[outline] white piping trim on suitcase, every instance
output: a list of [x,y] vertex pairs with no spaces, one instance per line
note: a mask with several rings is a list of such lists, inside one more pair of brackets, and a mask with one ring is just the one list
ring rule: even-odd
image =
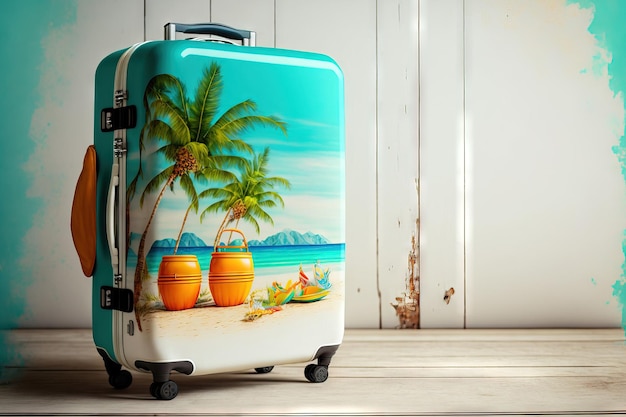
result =
[[[125,287],[126,275],[126,202],[126,149],[127,129],[119,129],[114,131],[114,147],[116,141],[121,148],[121,152],[114,156],[113,168],[118,164],[118,179],[117,194],[118,198],[117,215],[112,218],[117,218],[117,232],[114,238],[117,255],[117,263],[113,263],[113,270],[116,275],[116,286]],[[115,108],[127,106],[127,77],[130,58],[137,49],[146,42],[132,44],[120,57],[117,64],[115,73],[113,99]],[[123,343],[125,327],[123,322],[125,313],[113,309],[113,321],[112,325],[114,353],[118,362],[128,368],[132,367],[126,360]],[[112,263],[114,258],[112,252]]]
[[[125,243],[125,239],[119,239],[119,230],[125,230],[125,216],[118,216],[117,233],[115,233],[115,216],[112,212],[114,209],[115,193],[111,196],[113,189],[113,176],[118,175],[118,195],[125,191],[123,184],[125,180],[125,156],[123,152],[120,157],[114,155],[111,184],[109,191],[110,195],[108,201],[107,208],[107,234],[113,270],[116,275],[125,273],[125,258],[118,256],[124,252],[125,248],[121,247]],[[128,63],[132,54],[140,44],[135,44],[126,50],[121,56],[117,63],[114,81],[113,103],[115,108],[124,107],[127,100],[126,87]],[[121,144],[124,149],[126,146],[126,129],[119,129],[114,131],[114,140],[121,139]],[[118,214],[125,213],[125,198],[119,198],[118,205]]]

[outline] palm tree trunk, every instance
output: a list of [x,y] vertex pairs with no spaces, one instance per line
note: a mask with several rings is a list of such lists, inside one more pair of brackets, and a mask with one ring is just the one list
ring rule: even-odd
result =
[[177,238],[174,250],[174,255],[176,255],[180,242],[186,221],[188,217],[188,215],[193,205],[193,202],[192,205],[191,203],[186,211],[182,224]]
[[126,207],[125,219],[126,229],[126,252],[125,256],[128,257],[128,255],[130,248],[131,242],[130,213],[130,206],[129,201],[127,198]]
[[147,275],[145,249],[145,245],[148,232],[156,213],[156,211],[166,189],[169,187],[176,177],[176,175],[171,175],[159,194],[153,208],[150,216],[140,240],[137,254],[138,258],[134,278],[134,305],[135,315],[139,331],[142,331],[140,314],[137,309],[138,304],[142,289],[142,284],[143,280]]
[[227,219],[229,218],[230,214],[233,209],[234,208],[230,207],[227,212],[218,230],[214,243],[214,251],[216,251],[218,246],[219,246],[219,239],[221,235],[223,230],[224,230],[227,223]]
[[[232,238],[232,236],[233,232],[231,231],[229,235],[228,241],[227,244],[229,244]],[[238,217],[235,224],[235,227],[233,228],[237,229],[238,227],[238,225],[240,220]]]

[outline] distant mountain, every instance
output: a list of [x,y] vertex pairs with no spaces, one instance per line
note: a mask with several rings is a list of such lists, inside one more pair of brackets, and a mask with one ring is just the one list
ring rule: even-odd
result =
[[[180,243],[178,247],[207,247],[206,243],[196,235],[193,233],[187,232],[182,234]],[[176,239],[170,238],[165,238],[167,239],[158,240],[153,243],[152,247],[165,248],[171,248],[175,247],[176,243]]]
[[[252,240],[248,241],[248,246],[274,246],[297,245],[321,245],[330,243],[326,238],[321,235],[309,232],[303,234],[293,230],[287,229],[283,231],[270,236],[263,240]],[[207,247],[206,243],[194,233],[187,232],[182,235],[179,247]],[[176,240],[172,238],[165,238],[154,242],[151,248],[175,248]],[[231,241],[230,245],[234,246],[243,245],[242,239],[235,239]]]
[[[273,246],[296,245],[318,245],[331,243],[326,238],[318,234],[315,234],[309,231],[303,234],[293,230],[288,229],[270,236],[263,240],[251,240],[248,242],[249,246]],[[241,244],[241,240],[232,242],[233,245]]]

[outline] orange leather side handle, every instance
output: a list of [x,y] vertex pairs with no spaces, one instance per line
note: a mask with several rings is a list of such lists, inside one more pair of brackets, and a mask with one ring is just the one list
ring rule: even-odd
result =
[[83,167],[76,185],[72,207],[71,218],[71,229],[74,245],[78,254],[84,275],[88,277],[92,276],[96,258],[96,190],[97,168],[96,153],[95,148],[92,144],[87,150],[84,158]]

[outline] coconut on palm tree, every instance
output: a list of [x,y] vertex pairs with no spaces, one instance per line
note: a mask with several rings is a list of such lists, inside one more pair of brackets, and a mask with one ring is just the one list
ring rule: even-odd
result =
[[145,185],[139,202],[142,207],[146,195],[158,190],[157,197],[139,242],[137,263],[134,279],[134,302],[138,327],[141,331],[140,318],[136,308],[141,294],[143,280],[147,278],[145,245],[147,236],[160,202],[169,186],[172,190],[178,179],[183,190],[188,194],[191,208],[196,206],[196,191],[191,176],[199,179],[208,177],[228,181],[232,176],[219,167],[241,164],[241,157],[233,155],[233,152],[251,152],[251,147],[239,137],[242,133],[258,127],[273,127],[286,133],[285,124],[276,118],[256,114],[256,105],[251,99],[238,103],[219,114],[220,97],[223,89],[223,84],[219,65],[213,62],[203,73],[193,98],[187,97],[185,85],[176,77],[169,74],[161,74],[152,78],[146,88],[143,101],[146,114],[146,122],[140,134],[140,156],[139,167],[136,177],[130,182],[127,194],[128,202],[134,198],[139,180],[143,175],[141,156],[145,149],[145,142],[165,143],[154,152],[163,156],[168,165]]

